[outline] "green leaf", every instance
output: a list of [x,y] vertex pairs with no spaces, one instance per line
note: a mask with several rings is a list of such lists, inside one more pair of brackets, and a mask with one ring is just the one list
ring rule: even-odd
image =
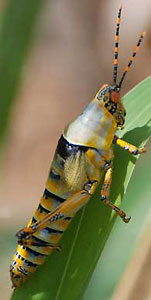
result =
[[[132,217],[131,222],[126,226],[123,225],[118,217],[107,242],[103,250],[94,272],[86,290],[83,300],[107,300],[111,299],[111,297],[117,286],[120,282],[122,275],[130,261],[132,255],[135,249],[140,242],[142,236],[147,228],[148,228],[149,220],[151,220],[151,203],[150,198],[151,190],[150,186],[151,178],[150,163],[151,165],[151,155],[149,150],[146,155],[140,157],[131,179],[128,186],[127,190],[122,202],[122,206],[123,210],[127,212]],[[127,285],[130,286],[130,282],[128,279]],[[148,145],[151,149],[151,143],[148,143]],[[131,274],[134,281],[134,274]],[[116,294],[115,297],[116,300]]]
[[26,58],[28,51],[30,45],[33,37],[33,29],[37,19],[38,13],[39,13],[44,1],[42,0],[7,0],[5,4],[5,8],[1,18],[0,39],[0,136],[1,142],[7,127],[10,110],[15,98],[17,89],[19,85],[20,81],[22,68]]
[[[97,190],[95,195],[91,198],[91,200],[76,216],[68,229],[63,236],[60,244],[63,249],[61,253],[54,252],[46,261],[21,288],[17,289],[12,296],[12,300],[49,300],[68,300],[66,299],[78,300],[82,299],[88,284],[98,260],[101,256],[104,247],[108,239],[111,234],[113,225],[116,219],[115,214],[107,207],[100,202],[99,197],[99,191]],[[148,123],[151,117],[151,78],[147,78],[124,97],[124,104],[127,110],[126,125],[125,129],[119,133],[120,137],[123,134],[124,139],[138,146],[143,146],[146,142],[150,134],[151,128]],[[122,149],[115,146],[115,153],[114,168],[113,177],[113,181],[110,199],[120,206],[122,198],[126,191],[137,159],[133,157]],[[124,224],[121,220],[117,220],[123,228],[128,228],[131,224]],[[86,296],[85,300],[94,299],[92,293],[90,298]],[[99,277],[99,283],[103,290],[103,287],[101,283],[102,277]],[[129,208],[127,205],[126,212],[129,213]],[[112,252],[110,252],[110,261],[112,258]],[[93,282],[93,291],[95,288],[95,282]],[[98,296],[97,300],[104,299]]]

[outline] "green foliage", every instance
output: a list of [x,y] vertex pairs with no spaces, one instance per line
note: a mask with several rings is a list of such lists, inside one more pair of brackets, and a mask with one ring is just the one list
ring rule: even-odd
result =
[[37,16],[44,1],[40,0],[32,0],[28,1],[24,0],[10,0],[5,3],[5,9],[1,18],[0,39],[0,135],[1,143],[7,126],[10,109],[15,98],[20,78],[23,65],[25,62],[27,51],[31,43],[33,35],[33,28],[36,21]]
[[[131,221],[128,226],[124,226],[118,217],[103,250],[100,258],[95,269],[91,279],[86,290],[83,300],[109,300],[119,283],[120,283],[121,277],[128,264],[131,257],[149,222],[149,219],[151,219],[150,182],[151,179],[150,172],[151,154],[148,150],[147,155],[141,156],[135,168],[130,181],[122,202],[122,208],[128,215],[132,217]],[[130,285],[130,277],[126,284]],[[148,149],[149,151],[151,144],[148,143]],[[133,273],[129,275],[133,277]]]
[[[122,273],[134,246],[133,239],[128,239],[125,245],[126,251],[118,251],[118,256],[125,260],[120,266],[120,271],[116,275],[114,269],[109,270],[112,275],[112,280],[108,280],[109,273],[105,272],[105,277],[102,272],[102,268],[105,271],[108,265],[108,261],[112,261],[112,253],[115,254],[117,249],[122,245],[117,243],[122,238],[120,234],[121,228],[127,229],[127,238],[132,224],[124,224],[119,218],[114,230],[113,225],[116,219],[115,214],[107,207],[100,203],[98,190],[92,198],[88,205],[81,210],[76,216],[68,229],[65,233],[60,244],[63,250],[59,253],[55,251],[46,261],[21,288],[16,290],[12,296],[12,300],[68,300],[66,299],[78,300],[82,299],[87,300],[99,300],[104,299],[112,293]],[[126,125],[124,130],[118,133],[124,139],[140,147],[145,144],[150,134],[151,128],[149,121],[151,117],[151,78],[147,78],[127,94],[124,98],[124,103],[127,110]],[[133,187],[133,181],[130,181],[137,159],[116,146],[115,149],[115,156],[112,188],[110,198],[113,202],[120,206],[123,195],[126,202],[125,210],[127,214],[132,213],[132,217],[135,218],[135,210],[131,209],[133,198],[137,199],[138,183],[136,184],[130,199],[126,195],[128,192],[127,188],[129,181]],[[89,286],[89,291],[83,299],[83,297],[98,260],[100,261],[95,274]],[[142,184],[143,178],[139,179],[139,191],[142,196],[146,186]],[[146,210],[146,202],[139,201],[141,204],[141,211],[144,217]],[[132,227],[135,232],[136,239],[138,238],[137,225]],[[107,259],[103,250],[107,244]],[[143,220],[139,218],[140,222],[139,231],[143,225]],[[139,210],[136,215],[140,214],[140,205]],[[137,211],[137,205],[134,206]],[[102,257],[102,261],[98,259]],[[135,205],[138,202],[134,201]],[[114,241],[113,236],[114,236],[116,243]]]

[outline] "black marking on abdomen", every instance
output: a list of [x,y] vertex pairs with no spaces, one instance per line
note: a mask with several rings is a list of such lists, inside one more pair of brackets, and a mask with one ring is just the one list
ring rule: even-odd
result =
[[29,256],[28,259],[31,258],[29,257],[34,258],[39,256],[43,257],[47,257],[48,255],[47,254],[43,254],[38,252],[34,250],[29,248],[30,247],[24,247],[24,248],[28,253]]
[[45,199],[51,198],[56,200],[61,203],[62,203],[67,199],[64,199],[52,193],[46,189],[44,191],[43,197],[44,195]]
[[25,266],[30,267],[35,267],[35,269],[38,265],[35,263],[31,262],[27,259],[24,259],[23,262]]
[[[49,241],[42,240],[42,239],[37,237],[33,235],[32,237],[33,241],[32,239],[33,245],[33,246],[40,247],[46,247],[50,245]],[[38,248],[37,249],[38,251]]]
[[33,215],[32,220],[32,224],[36,223],[37,221],[35,217]]
[[18,271],[24,275],[25,276],[29,276],[30,272],[22,267],[23,266],[18,266]]
[[44,212],[45,213],[47,214],[51,211],[47,209],[42,206],[41,203],[40,203],[38,207],[39,212],[42,213]]
[[65,232],[61,230],[56,230],[52,228],[47,227],[42,230],[46,230],[48,234],[62,234]]
[[64,217],[64,220],[72,220],[73,218],[74,217],[66,216],[68,217]]

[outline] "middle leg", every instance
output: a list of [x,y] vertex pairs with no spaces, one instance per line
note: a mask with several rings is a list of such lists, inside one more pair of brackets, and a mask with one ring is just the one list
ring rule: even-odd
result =
[[109,196],[110,190],[112,179],[112,165],[111,165],[106,172],[105,175],[104,181],[101,192],[101,201],[112,209],[116,211],[117,215],[118,215],[122,218],[125,223],[128,223],[130,221],[131,217],[127,218],[125,213],[119,208],[113,204],[113,203],[109,201]]

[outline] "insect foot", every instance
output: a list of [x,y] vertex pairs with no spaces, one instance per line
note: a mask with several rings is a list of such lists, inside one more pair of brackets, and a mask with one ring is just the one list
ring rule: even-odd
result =
[[128,218],[124,217],[123,220],[125,223],[129,223],[129,222],[131,219],[131,217]]

